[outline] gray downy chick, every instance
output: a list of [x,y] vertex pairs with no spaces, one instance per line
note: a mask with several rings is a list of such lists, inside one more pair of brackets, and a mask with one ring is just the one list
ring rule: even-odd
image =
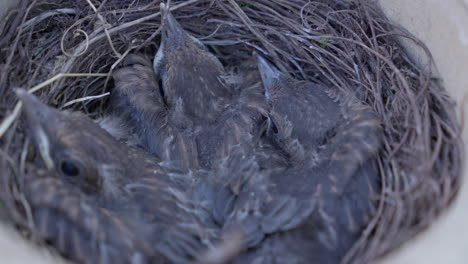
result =
[[271,174],[260,183],[246,184],[243,189],[227,221],[233,226],[242,226],[248,235],[246,242],[249,248],[246,253],[237,259],[236,263],[339,263],[353,244],[359,237],[374,213],[380,185],[375,156],[380,149],[382,134],[379,121],[371,110],[358,103],[344,105],[330,97],[321,87],[309,82],[296,80],[280,72],[263,58],[258,55],[258,63],[265,89],[265,95],[271,105],[270,116],[271,121],[269,135],[284,151],[290,161],[288,166]]
[[225,85],[222,79],[225,74],[224,68],[220,61],[199,41],[184,31],[166,5],[161,4],[162,20],[162,41],[153,63],[154,70],[160,80],[161,91],[169,108],[177,108],[173,116],[173,120],[184,120],[190,124],[189,128],[192,133],[190,138],[194,140],[193,145],[197,153],[197,160],[200,168],[209,170],[218,164],[218,155],[223,140],[219,137],[219,133],[213,136],[214,130],[223,128],[226,121],[219,125],[219,120],[222,119],[223,114],[232,101],[233,92],[229,86]]
[[183,30],[166,5],[161,4],[162,20],[162,38],[160,47],[154,59],[152,67],[146,59],[131,54],[127,60],[127,66],[115,72],[114,77],[116,87],[111,104],[115,106],[116,112],[124,117],[142,141],[142,146],[161,158],[172,166],[187,170],[208,169],[207,163],[200,166],[199,151],[203,157],[205,150],[198,150],[195,138],[204,134],[208,125],[213,124],[225,109],[232,94],[228,87],[222,83],[221,77],[224,73],[224,68],[217,58],[206,50],[204,45]]
[[217,238],[217,230],[202,200],[197,200],[198,196],[191,193],[191,185],[204,186],[202,181],[194,183],[191,176],[160,166],[161,160],[140,149],[131,147],[118,141],[89,118],[80,113],[56,110],[44,104],[34,96],[18,89],[17,94],[22,103],[30,135],[47,168],[42,178],[38,176],[39,172],[31,172],[24,185],[26,197],[30,205],[38,236],[52,245],[64,256],[80,263],[145,263],[157,261],[159,263],[185,263],[195,260],[209,244]]
[[[216,203],[213,214],[218,223],[222,223],[230,207],[225,201],[234,199],[230,189],[239,190],[238,186],[252,175],[251,171],[258,167],[254,160],[248,162],[244,172],[233,165],[245,159],[246,153],[261,132],[261,124],[267,115],[268,106],[263,95],[264,91],[254,62],[249,66],[255,69],[255,77],[248,76],[235,84],[226,85],[224,81],[225,73],[223,67],[216,57],[209,53],[203,45],[184,31],[164,4],[160,7],[163,13],[162,26],[162,43],[154,61],[154,71],[149,67],[147,59],[133,55],[129,56],[125,67],[114,73],[115,87],[111,102],[117,114],[123,116],[140,136],[144,147],[161,158],[170,167],[194,172],[194,182],[200,177],[199,169],[212,171],[208,175],[216,175],[207,181],[215,183],[211,190],[201,188],[194,192]],[[217,198],[202,193],[216,193]]]
[[[261,133],[261,125],[266,118],[268,111],[260,76],[254,62],[249,66],[254,69],[255,74],[249,74],[239,82],[227,86],[223,80],[225,72],[220,62],[206,50],[204,46],[184,31],[166,7],[162,5],[163,20],[162,24],[163,32],[162,44],[154,61],[154,70],[149,65],[148,59],[137,55],[129,55],[125,66],[114,73],[115,88],[110,101],[116,115],[121,116],[142,140],[143,147],[160,157],[166,166],[183,171],[190,171],[195,176],[192,181],[197,181],[201,178],[208,177],[207,181],[212,183],[211,187],[194,189],[193,193],[201,199],[214,202],[213,216],[218,224],[222,224],[231,207],[231,202],[240,185],[256,171],[258,166],[255,161],[247,158],[247,153]],[[233,166],[241,161],[245,161],[244,166]],[[210,170],[203,176],[200,170]],[[208,108],[200,109],[201,105]]]
[[154,69],[156,73],[161,80],[161,87],[166,101],[169,107],[175,107],[180,99],[184,114],[194,120],[194,122],[213,122],[224,109],[227,102],[231,97],[231,92],[228,87],[224,85],[220,77],[225,74],[224,68],[220,61],[198,40],[184,31],[165,4],[161,4],[162,20],[162,41],[154,60]]

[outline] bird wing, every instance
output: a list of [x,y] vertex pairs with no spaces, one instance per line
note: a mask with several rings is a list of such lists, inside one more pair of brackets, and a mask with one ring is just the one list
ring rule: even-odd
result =
[[156,183],[154,178],[143,178],[127,187],[128,191],[138,195],[134,196],[145,210],[135,215],[127,215],[124,208],[121,213],[118,207],[109,206],[105,208],[100,206],[90,198],[82,195],[74,188],[55,177],[47,176],[43,177],[29,177],[25,184],[25,193],[31,209],[36,234],[44,240],[49,242],[65,256],[80,263],[145,263],[154,259],[161,263],[186,263],[198,257],[206,248],[202,241],[203,238],[212,239],[216,236],[206,223],[200,222],[196,211],[200,209],[190,204],[188,197],[183,193],[167,185],[161,186],[160,182]]
[[343,193],[350,179],[364,163],[371,163],[375,160],[375,156],[381,147],[382,142],[382,131],[380,122],[375,114],[370,108],[359,103],[354,103],[349,108],[348,117],[338,128],[335,135],[325,149],[323,155],[330,158],[324,162],[329,162],[327,167],[329,168],[328,175],[332,182],[335,183],[334,192],[338,194]]
[[36,175],[30,175],[25,182],[25,190],[26,198],[30,205],[35,233],[44,240],[54,245],[63,255],[81,263],[129,263],[135,260],[145,258],[150,248],[146,241],[139,236],[143,233],[137,231],[142,229],[129,220],[119,216],[108,210],[96,206],[91,202],[85,199],[74,189],[59,179],[50,176],[40,177]]
[[144,147],[165,161],[171,161],[186,169],[198,167],[198,161],[196,147],[190,128],[186,129],[179,127],[182,125],[188,125],[189,120],[181,120],[182,102],[176,103],[175,107],[170,111],[167,106],[163,95],[160,91],[158,82],[151,63],[147,58],[137,55],[130,55],[126,63],[126,67],[120,69],[114,73],[115,88],[111,102],[116,112],[122,116],[135,129],[137,134],[142,138]]
[[167,122],[167,108],[160,93],[158,84],[149,59],[138,55],[129,55],[126,62],[126,66],[114,72],[113,76],[115,83],[115,87],[112,94],[110,103],[114,111],[124,120],[132,125],[140,137],[144,138],[145,143],[152,143],[154,140],[154,134],[157,127],[162,126]]

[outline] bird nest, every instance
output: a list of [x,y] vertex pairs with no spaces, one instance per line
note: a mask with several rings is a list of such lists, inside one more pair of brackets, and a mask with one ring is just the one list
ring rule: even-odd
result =
[[[339,91],[353,91],[362,102],[372,108],[380,119],[385,136],[378,160],[382,185],[377,212],[360,238],[348,253],[344,262],[368,262],[396,247],[432,222],[452,201],[460,185],[462,147],[460,139],[460,128],[455,116],[453,102],[430,70],[423,70],[408,57],[398,40],[408,39],[424,50],[429,62],[432,57],[424,45],[404,30],[388,21],[379,8],[366,1],[320,0],[242,0],[185,0],[171,2],[173,13],[185,29],[208,46],[225,65],[232,65],[251,58],[253,50],[272,60],[281,71],[289,73],[299,79],[311,80]],[[15,87],[31,89],[45,102],[58,108],[81,111],[92,117],[99,117],[106,109],[107,96],[113,87],[111,75],[127,54],[134,52],[154,54],[160,42],[160,13],[158,0],[112,0],[72,1],[22,0],[0,25],[0,117],[3,121],[0,125],[1,209],[3,218],[25,231],[34,230],[27,203],[23,196],[22,181],[25,171],[34,171],[43,165],[31,146],[31,140],[26,136],[24,124],[19,117],[20,110],[14,91]]]

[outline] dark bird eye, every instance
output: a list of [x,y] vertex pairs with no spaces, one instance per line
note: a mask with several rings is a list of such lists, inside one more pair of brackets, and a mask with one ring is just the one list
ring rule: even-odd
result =
[[68,176],[76,176],[79,174],[79,170],[78,168],[73,162],[69,161],[63,161],[61,164],[61,169],[64,174]]

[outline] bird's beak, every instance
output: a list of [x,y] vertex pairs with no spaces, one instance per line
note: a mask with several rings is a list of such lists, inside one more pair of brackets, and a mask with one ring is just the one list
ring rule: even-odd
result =
[[265,90],[265,95],[268,101],[271,101],[271,93],[273,86],[278,79],[280,78],[281,74],[281,72],[268,62],[265,58],[258,54],[255,54],[257,61],[257,63],[262,80]]
[[160,67],[164,60],[167,51],[175,51],[182,47],[189,36],[188,36],[174,17],[166,4],[162,3],[160,5],[161,15],[162,19],[161,24],[162,31],[161,32],[161,41],[160,46],[155,56],[153,63],[153,68],[156,75],[160,75]]
[[174,17],[170,11],[169,7],[163,3],[161,3],[160,6],[162,17],[162,41],[164,45],[168,45],[166,47],[170,49],[175,49],[182,45],[185,41],[188,36]]
[[38,98],[24,90],[18,89],[16,93],[22,104],[23,113],[26,115],[26,120],[32,137],[49,171],[53,171],[54,167],[53,160],[50,153],[51,147],[50,139],[47,132],[55,131],[57,122],[59,120],[59,116],[56,110],[42,103]]

